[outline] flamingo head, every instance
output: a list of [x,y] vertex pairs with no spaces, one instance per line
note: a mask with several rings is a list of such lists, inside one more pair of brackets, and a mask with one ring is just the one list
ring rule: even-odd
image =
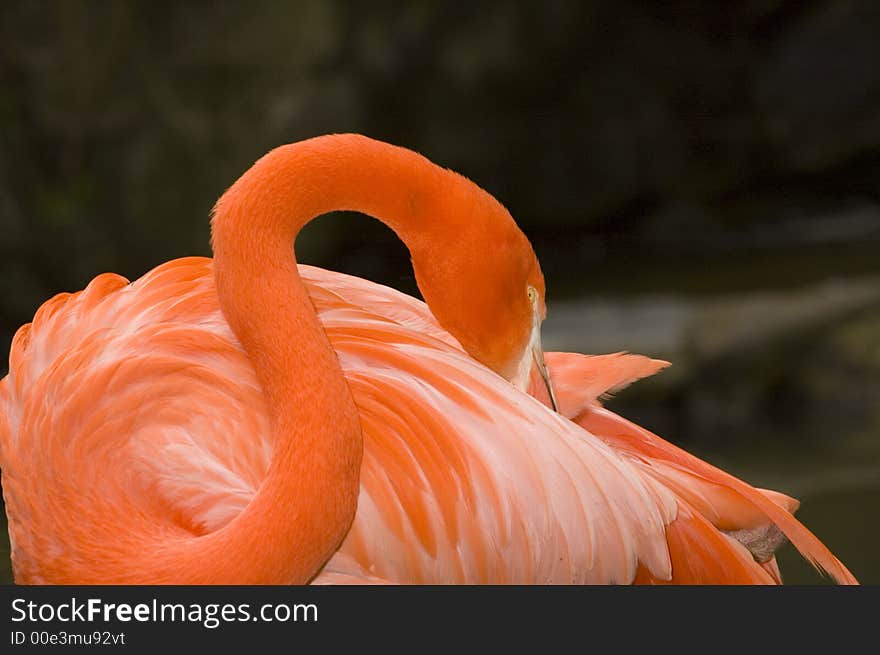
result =
[[433,220],[434,224],[445,226],[411,252],[418,287],[440,325],[456,338],[468,354],[524,391],[534,387],[537,377],[542,380],[548,402],[555,410],[556,399],[545,362],[541,342],[541,325],[546,315],[545,284],[540,265],[531,245],[504,207],[485,191],[483,201],[466,212],[463,220],[461,209],[454,220]]

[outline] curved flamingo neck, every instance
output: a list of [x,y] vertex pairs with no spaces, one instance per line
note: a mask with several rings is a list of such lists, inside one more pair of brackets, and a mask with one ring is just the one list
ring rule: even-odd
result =
[[458,177],[412,152],[355,135],[333,135],[280,147],[262,158],[218,200],[212,223],[215,277],[221,310],[252,362],[266,398],[275,436],[275,451],[266,479],[248,506],[223,529],[188,541],[167,554],[177,576],[192,582],[306,582],[316,574],[344,539],[356,512],[362,445],[358,413],[336,356],[324,332],[297,271],[292,242],[302,227],[315,217],[335,210],[355,210],[374,216],[389,225],[409,247],[414,258],[431,239],[433,207],[448,187],[443,181]]

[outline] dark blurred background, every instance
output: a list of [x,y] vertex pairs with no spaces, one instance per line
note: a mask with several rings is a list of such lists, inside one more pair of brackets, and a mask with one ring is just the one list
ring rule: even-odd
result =
[[[880,5],[872,0],[745,0],[737,3],[589,1],[497,3],[393,2],[65,2],[7,2],[0,5],[0,350],[7,353],[12,333],[53,293],[81,289],[95,274],[110,270],[134,279],[164,260],[208,252],[208,213],[214,201],[253,161],[273,146],[326,132],[356,131],[412,148],[472,178],[506,204],[531,239],[543,263],[549,290],[546,348],[598,352],[629,350],[669,359],[674,366],[654,379],[637,384],[611,401],[611,407],[753,483],[786,491],[804,501],[799,516],[866,582],[880,583],[880,142]],[[313,222],[296,245],[300,261],[352,273],[416,293],[406,251],[386,228],[361,216],[338,215]],[[819,581],[788,549],[783,555],[783,573],[791,583]],[[7,556],[0,552],[2,580],[10,580]]]

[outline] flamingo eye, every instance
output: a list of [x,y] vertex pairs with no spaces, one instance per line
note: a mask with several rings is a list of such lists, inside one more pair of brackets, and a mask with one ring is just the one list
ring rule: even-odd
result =
[[530,302],[534,304],[537,300],[538,294],[536,289],[531,286],[527,286],[527,295]]

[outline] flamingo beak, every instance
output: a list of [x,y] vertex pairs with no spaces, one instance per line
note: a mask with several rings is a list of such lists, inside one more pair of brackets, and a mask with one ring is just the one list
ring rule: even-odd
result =
[[541,338],[541,328],[544,312],[536,303],[533,309],[531,329],[528,342],[524,351],[516,366],[516,372],[510,380],[514,386],[532,396],[555,411],[559,412],[559,405],[548,367],[545,360]]
[[540,335],[539,327],[533,334],[533,339],[531,345],[531,351],[534,364],[538,371],[546,388],[552,409],[558,412],[558,403],[548,368],[545,361]]

